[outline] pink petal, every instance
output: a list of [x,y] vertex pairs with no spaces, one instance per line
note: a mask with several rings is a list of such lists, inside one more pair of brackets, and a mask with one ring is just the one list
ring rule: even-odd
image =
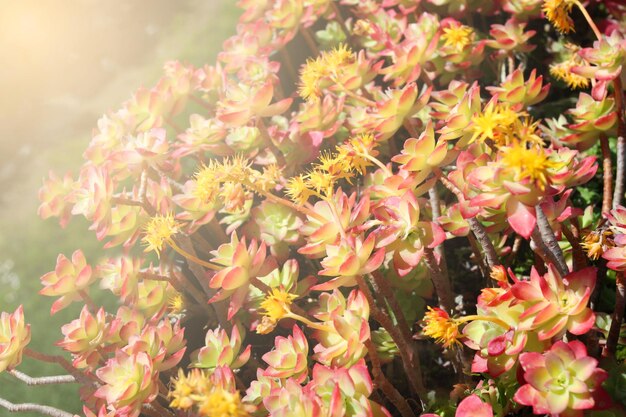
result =
[[483,402],[476,394],[472,394],[461,401],[455,413],[455,417],[493,417],[493,410],[491,405]]

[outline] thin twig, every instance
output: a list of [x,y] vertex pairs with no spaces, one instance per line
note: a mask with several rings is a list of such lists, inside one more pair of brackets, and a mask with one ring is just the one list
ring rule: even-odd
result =
[[43,376],[45,377],[32,377],[15,369],[8,371],[9,375],[10,374],[27,385],[32,386],[42,385],[74,383],[77,382],[76,378],[71,375]]
[[542,240],[545,242],[546,246],[551,253],[556,262],[555,266],[556,266],[563,277],[569,273],[569,269],[567,265],[562,251],[559,245],[553,230],[547,218],[540,205],[536,205],[536,212],[537,224]]
[[372,318],[378,322],[381,326],[387,330],[394,342],[398,347],[399,352],[406,375],[413,390],[420,399],[426,395],[426,391],[423,384],[420,363],[412,346],[413,340],[405,340],[402,334],[393,323],[389,317],[381,310],[377,306],[371,291],[369,287],[362,277],[358,276],[356,278],[359,288],[365,296],[369,304]]
[[397,322],[400,329],[403,333],[403,335],[407,340],[411,339],[410,327],[392,290],[379,271],[373,271],[371,275],[373,279],[371,282],[376,292],[380,293],[388,304]]
[[600,134],[600,141],[602,154],[603,170],[603,190],[602,211],[602,215],[606,216],[612,208],[612,183],[613,179],[611,153],[609,145],[608,138],[605,134]]
[[618,271],[616,274],[616,293],[615,308],[605,348],[602,356],[614,358],[615,357],[616,351],[621,329],[621,327],[624,317],[624,310],[626,307],[626,279],[623,271]]
[[[542,237],[538,227],[536,225],[532,232],[531,237],[532,243],[531,247],[536,254],[538,255],[545,265],[552,264],[558,268],[557,261],[553,254],[548,248]],[[560,270],[559,271],[563,276],[567,274],[562,274]]]
[[469,218],[468,221],[470,228],[476,237],[481,246],[482,246],[487,263],[490,268],[501,265],[501,263],[494,246],[486,231],[480,222],[475,218]]
[[150,216],[154,216],[156,212],[150,205],[145,202],[138,201],[129,199],[124,197],[111,197],[111,203],[113,204],[133,206],[137,206],[142,208]]
[[92,384],[96,381],[90,377],[82,372],[76,369],[71,363],[61,356],[55,355],[49,355],[38,352],[33,350],[29,348],[25,348],[23,351],[24,354],[32,358],[43,362],[50,363],[55,363],[59,365],[65,369],[70,375],[74,376],[77,381],[84,384]]
[[49,406],[39,404],[29,403],[25,403],[15,404],[4,399],[0,397],[0,406],[13,413],[28,412],[34,412],[53,417],[74,417],[74,414]]
[[612,207],[615,208],[621,204],[625,193],[626,171],[626,137],[620,135],[617,139],[617,147],[616,152],[617,156],[616,165],[616,176]]
[[474,235],[472,234],[468,234],[467,237],[479,268],[482,274],[485,279],[489,279],[490,273],[488,266],[486,265],[481,253],[480,248]]
[[614,208],[621,204],[624,197],[626,178],[626,125],[624,112],[625,110],[624,105],[623,86],[621,80],[621,74],[619,74],[613,81],[615,105],[616,105],[617,121],[617,152],[616,171],[615,188],[613,198],[613,203],[612,207]]
[[86,290],[82,289],[84,290],[79,290],[78,292],[80,296],[83,300],[90,311],[94,313],[98,310],[93,300],[89,295]]
[[575,229],[571,223],[567,222],[562,225],[561,230],[572,247],[573,270],[576,271],[585,268],[587,265],[587,258],[585,254],[584,250],[580,244],[579,240],[574,233]]
[[[440,199],[437,190],[437,186],[436,182],[429,191],[429,200],[431,208],[432,216],[432,221],[438,223],[439,216],[441,218]],[[449,279],[447,263],[444,246],[443,243],[435,247],[435,251],[439,257],[440,260],[439,265],[442,271],[443,275]]]
[[[469,225],[476,238],[484,250],[487,263],[490,268],[492,268],[501,264],[494,246],[486,231],[480,222],[475,218],[467,219]],[[449,189],[452,193],[456,195],[459,202],[464,201],[463,193],[451,182],[440,174],[439,179],[445,187]]]
[[435,256],[433,249],[425,248],[424,251],[424,259],[427,267],[430,273],[430,276],[439,300],[440,307],[447,311],[449,313],[453,313],[455,304],[454,297],[450,282],[442,273]]
[[308,28],[300,27],[300,32],[303,37],[313,56],[317,56],[321,54],[314,39],[309,29]]
[[387,379],[382,371],[379,357],[375,347],[370,339],[365,342],[365,343],[372,366],[371,371],[374,380],[389,401],[393,404],[403,417],[415,417],[415,413],[411,409],[406,400],[398,391]]

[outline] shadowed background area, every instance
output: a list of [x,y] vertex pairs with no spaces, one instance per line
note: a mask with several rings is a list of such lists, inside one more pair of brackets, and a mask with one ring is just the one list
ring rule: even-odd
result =
[[[60,327],[78,316],[80,306],[74,305],[51,318],[48,311],[54,299],[36,295],[41,287],[38,277],[54,268],[57,255],[62,252],[68,256],[77,248],[82,248],[92,261],[99,257],[93,232],[87,232],[88,224],[74,219],[66,229],[61,229],[54,218],[43,222],[37,216],[37,190],[50,169],[61,175],[68,171],[75,175],[98,118],[105,112],[116,109],[140,86],[152,86],[161,75],[163,63],[170,60],[180,60],[195,64],[212,63],[224,39],[233,34],[239,12],[233,1],[215,0],[22,0],[18,1],[0,0],[0,49],[3,55],[0,70],[0,262],[0,311],[12,311],[20,304],[24,304],[26,320],[32,324],[32,348],[55,354],[61,351],[53,344],[61,338]],[[80,403],[74,387],[25,387],[4,372],[0,377],[0,396],[14,402],[37,402],[56,406],[71,412],[80,413]],[[43,367],[26,360],[19,369],[34,376],[58,374],[63,370],[55,367]],[[5,410],[0,410],[0,416],[9,415]]]

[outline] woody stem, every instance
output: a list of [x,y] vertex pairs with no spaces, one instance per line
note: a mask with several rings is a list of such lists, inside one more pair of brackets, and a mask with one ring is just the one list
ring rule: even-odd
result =
[[464,323],[472,321],[485,321],[490,322],[496,324],[504,329],[509,329],[512,327],[502,320],[496,317],[485,316],[477,315],[470,315],[468,316],[464,316],[460,318],[454,320],[459,324]]
[[626,307],[626,279],[623,271],[616,272],[616,294],[615,307],[609,332],[605,348],[602,356],[615,357],[617,346],[619,339],[622,324],[624,317],[624,311]]
[[177,252],[183,257],[205,267],[213,270],[218,271],[222,269],[222,267],[206,261],[202,260],[195,256],[185,251],[177,245],[175,241],[171,238],[167,240],[168,244]]
[[584,6],[577,0],[573,0],[572,3],[576,5],[579,9],[587,21],[598,40],[600,40],[602,36],[602,35],[598,28]]

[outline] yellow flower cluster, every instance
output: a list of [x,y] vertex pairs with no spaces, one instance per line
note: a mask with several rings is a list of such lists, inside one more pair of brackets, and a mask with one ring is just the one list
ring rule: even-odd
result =
[[354,173],[365,174],[367,166],[382,164],[375,157],[379,154],[375,149],[377,145],[375,138],[372,134],[366,133],[349,138],[346,142],[336,147],[336,153],[323,152],[318,162],[309,173],[293,177],[289,180],[285,192],[296,203],[302,205],[313,195],[323,199],[332,196],[336,182],[342,179],[349,181],[354,177]]
[[242,403],[238,392],[230,392],[220,387],[212,385],[207,374],[198,369],[192,369],[187,376],[180,368],[178,376],[172,379],[173,387],[169,392],[169,396],[172,400],[170,404],[171,407],[182,410],[189,410],[196,406],[197,410],[197,415],[204,417],[244,417],[249,416]]
[[552,173],[564,167],[566,163],[555,161],[550,159],[544,148],[538,145],[529,145],[518,142],[501,149],[501,157],[500,162],[505,170],[512,172],[516,182],[528,179],[535,183],[543,190],[549,182],[549,178]]
[[468,45],[472,42],[473,38],[474,32],[472,28],[455,22],[449,26],[443,29],[443,33],[440,39],[444,41],[444,47],[449,46],[453,48],[455,52],[460,52]]
[[601,231],[593,231],[587,234],[582,241],[581,245],[586,252],[590,260],[597,260],[605,251],[614,246],[612,239],[613,234],[611,230],[606,229]]
[[290,307],[292,303],[297,297],[297,295],[290,293],[282,288],[274,288],[260,304],[261,309],[264,310],[263,315],[276,322],[278,321],[290,313]]
[[483,143],[489,141],[497,147],[507,146],[515,142],[542,144],[543,140],[537,135],[538,126],[538,122],[533,122],[531,118],[524,112],[514,110],[507,104],[490,101],[482,112],[475,114],[472,118],[472,125],[473,135],[469,143],[476,141]]
[[341,44],[330,51],[324,51],[317,58],[308,60],[301,70],[299,92],[300,96],[306,100],[311,101],[316,101],[321,97],[323,85],[322,84],[325,79],[336,81],[337,77],[341,75],[344,66],[353,62],[355,58],[354,54],[345,44]]
[[544,0],[542,10],[546,16],[547,19],[555,26],[557,30],[563,33],[567,33],[574,30],[574,26],[573,21],[569,15],[575,3],[573,0]]
[[458,340],[459,334],[458,323],[452,318],[442,309],[428,307],[428,311],[425,313],[423,321],[423,334],[436,340],[436,342],[441,344],[446,348],[452,347],[461,343]]
[[589,87],[590,81],[586,78],[571,71],[573,67],[584,64],[577,54],[573,53],[569,58],[562,62],[550,66],[550,74],[554,77],[565,82],[571,89],[585,88]]
[[274,188],[282,173],[278,165],[270,164],[259,171],[252,168],[248,160],[240,156],[231,157],[220,161],[211,160],[208,165],[203,166],[195,175],[196,186],[192,194],[206,204],[211,203],[219,196],[226,207],[240,207],[242,203],[241,199],[245,198],[244,187],[255,192],[267,192]]
[[319,163],[314,166],[312,170],[307,173],[292,178],[288,181],[285,192],[296,204],[304,204],[313,194],[323,199],[331,197],[333,193],[335,184],[338,180],[343,179],[350,180],[354,175],[354,169],[350,162],[350,159],[342,158],[339,153],[323,153],[319,159]]
[[180,224],[176,221],[171,213],[167,215],[156,215],[145,225],[144,230],[145,235],[142,240],[146,247],[145,251],[149,252],[153,250],[160,254],[165,243],[169,243],[172,239],[172,237],[180,231]]

